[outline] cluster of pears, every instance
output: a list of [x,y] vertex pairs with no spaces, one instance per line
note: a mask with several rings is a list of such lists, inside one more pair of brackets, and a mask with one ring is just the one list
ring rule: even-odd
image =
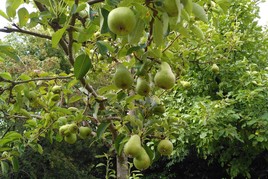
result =
[[[163,89],[169,89],[173,87],[175,83],[176,77],[175,79],[175,75],[172,71],[170,65],[166,62],[162,62],[159,69],[154,78],[154,81],[155,85]],[[128,69],[122,64],[118,64],[114,76],[114,83],[118,88],[123,89],[130,89],[134,83],[134,79],[132,75]],[[150,92],[151,90],[150,79],[147,75],[142,76],[138,77],[135,89],[138,95],[147,96]]]
[[91,134],[91,128],[83,126],[78,127],[77,124],[73,123],[69,124],[66,124],[60,127],[59,130],[59,134],[64,137],[64,139],[67,143],[72,144],[74,144],[77,140],[77,134],[81,139],[85,139],[88,138]]
[[141,144],[141,140],[139,135],[135,134],[134,136],[133,134],[125,145],[124,148],[124,153],[129,157],[134,158],[133,162],[135,167],[140,170],[144,170],[148,168],[149,167],[151,163],[150,158],[146,151],[142,146]]
[[[141,142],[140,136],[136,134],[133,134],[127,142],[124,147],[124,153],[129,157],[134,158],[133,162],[135,167],[140,170],[144,170],[148,168],[151,164],[151,161],[149,156],[144,148],[142,147]],[[173,150],[173,145],[171,141],[167,139],[164,139],[160,141],[157,147],[158,152],[162,155],[166,156],[170,156]]]

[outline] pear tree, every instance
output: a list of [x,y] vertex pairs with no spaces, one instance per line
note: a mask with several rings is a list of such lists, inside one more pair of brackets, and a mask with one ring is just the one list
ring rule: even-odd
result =
[[[10,21],[11,26],[0,27],[0,32],[25,34],[48,40],[52,48],[59,49],[68,60],[69,70],[57,73],[46,71],[42,68],[38,70],[30,69],[27,73],[15,74],[0,72],[1,101],[6,105],[1,105],[3,119],[11,119],[15,122],[23,118],[22,130],[13,130],[7,129],[2,136],[3,142],[0,142],[0,151],[12,151],[12,156],[1,158],[2,173],[7,176],[10,163],[16,171],[18,157],[25,147],[30,147],[41,154],[44,152],[39,142],[39,138],[45,138],[52,142],[64,142],[74,146],[78,140],[84,141],[91,137],[97,142],[106,144],[110,148],[105,157],[116,159],[116,177],[122,179],[133,177],[135,169],[142,171],[148,169],[162,157],[172,157],[176,152],[177,142],[180,136],[178,131],[182,131],[179,114],[173,113],[170,104],[187,102],[178,100],[169,95],[192,95],[201,96],[195,83],[189,81],[194,79],[182,76],[186,73],[193,75],[197,73],[201,65],[205,64],[208,71],[204,74],[212,72],[213,77],[218,78],[222,72],[219,68],[220,61],[215,60],[199,63],[196,56],[199,48],[194,46],[205,46],[205,40],[216,32],[217,19],[211,15],[218,10],[222,13],[232,3],[219,1],[168,0],[144,1],[124,0],[120,1],[106,0],[59,0],[55,1],[47,0],[30,0],[26,1],[6,0],[6,11],[1,11],[0,15]],[[12,47],[3,45],[0,54],[5,59],[21,60]],[[211,44],[202,50],[218,50]],[[234,41],[240,42],[229,33],[224,35]],[[188,71],[190,63],[196,64],[194,71]],[[193,103],[188,103],[179,110],[188,109]],[[205,106],[201,104],[192,107],[204,110]],[[27,3],[33,7],[33,11],[24,7]],[[182,119],[194,114],[184,114]],[[207,134],[197,135],[204,138]],[[187,61],[186,57],[195,59]],[[34,31],[41,27],[42,31]],[[233,50],[230,45],[229,53]],[[218,55],[218,59],[224,58]]]

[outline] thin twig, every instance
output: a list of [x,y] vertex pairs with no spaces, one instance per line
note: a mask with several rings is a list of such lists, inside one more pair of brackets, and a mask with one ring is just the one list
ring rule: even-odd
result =
[[162,52],[163,53],[171,47],[174,43],[180,36],[180,34],[178,34],[167,46]]

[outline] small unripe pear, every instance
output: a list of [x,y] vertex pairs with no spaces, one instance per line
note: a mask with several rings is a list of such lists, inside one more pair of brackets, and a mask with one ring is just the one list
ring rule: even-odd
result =
[[59,134],[63,136],[69,135],[70,133],[69,128],[69,124],[68,124],[61,126],[59,129]]
[[155,115],[162,115],[165,111],[165,106],[162,104],[157,104],[153,106],[152,111]]
[[77,135],[74,133],[70,133],[70,134],[65,136],[64,139],[67,143],[72,144],[74,144],[77,140]]
[[133,84],[134,80],[131,74],[126,67],[122,64],[118,64],[116,70],[116,71],[114,75],[114,83],[118,88],[123,89],[127,89],[131,88],[132,84]]
[[57,85],[56,85],[52,87],[51,91],[54,93],[59,93],[61,89],[61,86]]
[[144,170],[148,168],[149,167],[151,163],[149,155],[147,153],[143,147],[140,150],[140,151],[137,157],[134,158],[133,162],[135,167],[140,170]]
[[74,123],[73,123],[69,125],[69,130],[71,133],[75,133],[78,132],[78,126]]
[[156,85],[157,86],[163,89],[169,89],[173,87],[175,83],[175,76],[170,67],[168,63],[166,62],[162,62],[160,68],[160,69],[156,74],[154,78],[154,81]]
[[173,150],[173,145],[171,141],[167,139],[163,139],[165,140],[161,140],[158,145],[157,147],[157,151],[158,150],[160,154],[167,156],[171,155],[171,154]]
[[151,88],[150,87],[150,83],[148,81],[147,82],[145,78],[141,77],[140,76],[137,80],[136,89],[137,94],[141,95],[142,96],[147,96],[149,93]]
[[124,152],[127,156],[132,157],[137,157],[142,147],[141,144],[140,136],[136,134],[134,136],[133,134],[125,145],[124,148]]
[[83,126],[82,126],[80,127],[79,128],[79,136],[81,139],[85,139],[89,137],[91,134],[91,128]]
[[218,68],[217,64],[213,64],[211,68],[212,72],[216,74],[220,73],[219,72],[219,66]]
[[191,83],[187,81],[181,81],[180,83],[182,84],[183,88],[187,89],[191,87]]

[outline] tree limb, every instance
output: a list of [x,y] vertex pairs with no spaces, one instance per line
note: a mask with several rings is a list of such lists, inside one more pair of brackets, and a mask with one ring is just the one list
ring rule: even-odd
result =
[[30,31],[24,30],[19,28],[18,30],[18,28],[14,28],[4,27],[5,28],[0,28],[0,32],[10,33],[15,32],[17,32],[30,35],[38,37],[47,39],[51,40],[53,38],[50,36],[46,35],[37,33]]
[[104,0],[91,0],[87,2],[89,5],[92,5],[97,3],[104,2]]

